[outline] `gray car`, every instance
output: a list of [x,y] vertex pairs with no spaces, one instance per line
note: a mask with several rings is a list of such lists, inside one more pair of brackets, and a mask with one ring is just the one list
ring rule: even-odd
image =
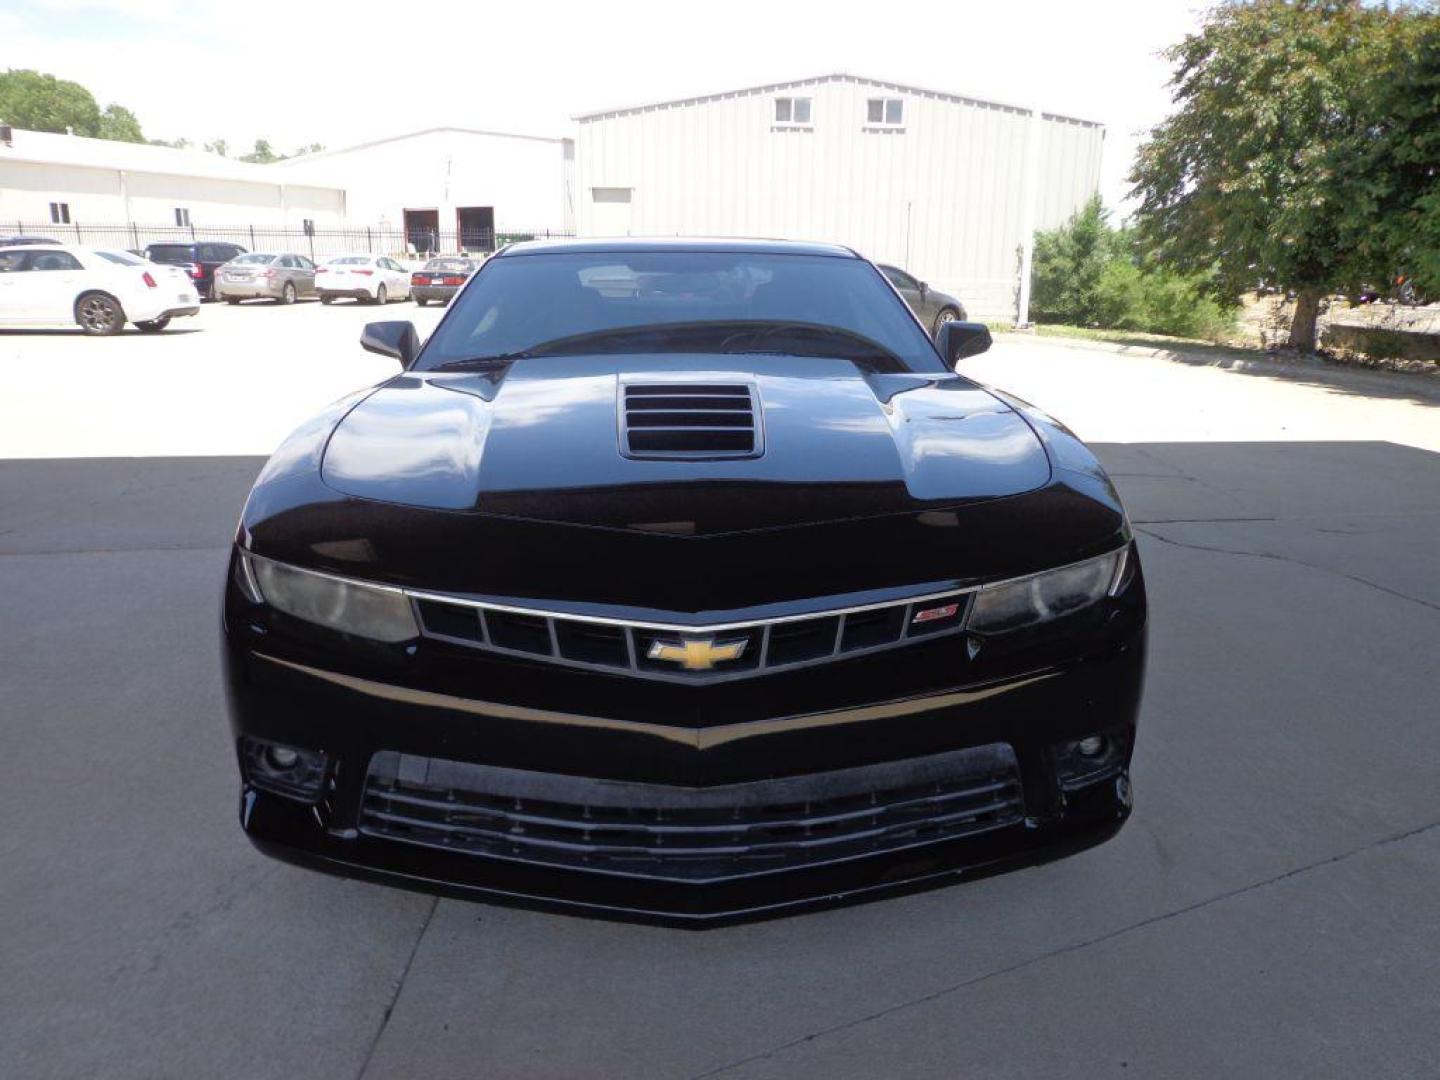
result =
[[876,264],[899,292],[922,323],[936,336],[945,323],[956,320],[965,321],[967,317],[965,308],[959,299],[934,289],[905,271],[890,265]]
[[247,253],[229,261],[215,271],[215,296],[231,304],[237,304],[246,299],[265,298],[276,300],[283,304],[291,304],[300,296],[315,296],[315,264],[306,256],[296,253]]

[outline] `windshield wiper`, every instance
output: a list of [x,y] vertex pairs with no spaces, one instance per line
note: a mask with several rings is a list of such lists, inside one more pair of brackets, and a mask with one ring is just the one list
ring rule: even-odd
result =
[[[608,346],[607,352],[639,339],[662,339],[646,342],[652,349],[703,352],[830,356],[862,363],[880,372],[904,372],[912,370],[902,358],[879,343],[851,330],[819,324],[774,320],[699,320],[682,322],[666,322],[593,330],[538,343],[517,351],[445,361],[434,365],[431,370],[485,370],[528,358],[598,350],[598,346]],[[803,352],[762,343],[772,338],[788,338],[807,338],[829,342],[833,347],[820,352]],[[731,346],[738,338],[754,342],[750,348]]]

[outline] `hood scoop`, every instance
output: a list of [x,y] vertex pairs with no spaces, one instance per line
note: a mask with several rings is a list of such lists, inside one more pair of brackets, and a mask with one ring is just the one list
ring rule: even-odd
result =
[[620,440],[623,454],[629,458],[693,460],[759,457],[763,450],[763,437],[758,394],[750,383],[621,383]]

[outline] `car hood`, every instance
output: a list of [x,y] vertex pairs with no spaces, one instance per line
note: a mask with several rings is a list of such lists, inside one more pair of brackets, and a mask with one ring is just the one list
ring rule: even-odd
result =
[[[866,375],[845,359],[723,355],[542,357],[522,360],[497,373],[424,373],[397,377],[358,402],[336,425],[323,455],[324,484],[345,495],[378,502],[557,523],[698,536],[939,508],[1016,495],[1045,485],[1051,464],[1035,432],[1010,405],[959,376]],[[713,460],[641,460],[622,453],[620,394],[625,384],[634,382],[747,383],[759,402],[764,447],[757,457]]]

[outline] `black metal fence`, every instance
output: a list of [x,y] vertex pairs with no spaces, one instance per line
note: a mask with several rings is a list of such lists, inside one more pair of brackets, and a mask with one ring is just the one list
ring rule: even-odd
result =
[[85,246],[140,250],[150,244],[217,241],[237,244],[251,251],[296,252],[319,258],[348,253],[382,254],[400,258],[437,254],[488,253],[509,243],[537,239],[573,236],[575,232],[552,228],[522,228],[442,230],[388,226],[350,226],[342,228],[301,228],[261,225],[215,227],[72,222],[63,224],[0,222],[0,235],[34,236]]

